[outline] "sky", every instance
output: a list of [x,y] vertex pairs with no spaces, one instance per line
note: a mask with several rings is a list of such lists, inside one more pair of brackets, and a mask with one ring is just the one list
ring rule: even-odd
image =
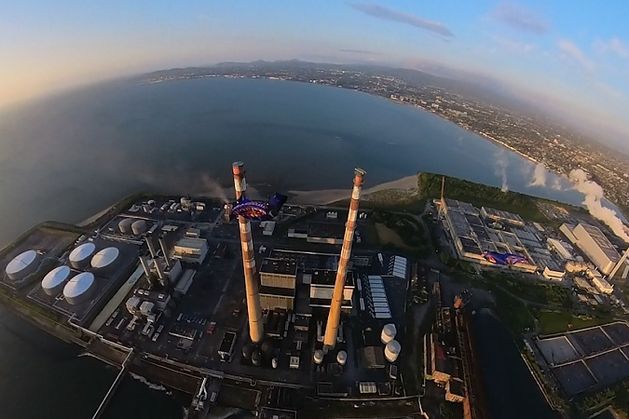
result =
[[408,0],[371,2],[319,0],[263,1],[213,1],[113,0],[96,2],[70,0],[0,1],[0,106],[18,103],[65,88],[126,75],[167,68],[210,64],[230,60],[247,61],[259,59],[301,59],[321,62],[350,63],[366,62],[418,69],[446,67],[474,77],[487,77],[498,80],[519,93],[582,121],[603,129],[610,142],[629,147],[629,124],[626,120],[629,98],[629,2],[625,0],[587,1],[452,1]]

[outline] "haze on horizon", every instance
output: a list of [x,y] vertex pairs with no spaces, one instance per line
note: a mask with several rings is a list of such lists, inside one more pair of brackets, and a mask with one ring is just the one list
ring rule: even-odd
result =
[[0,21],[0,106],[15,104],[66,88],[117,77],[166,68],[213,64],[223,61],[238,61],[295,59],[337,63],[369,63],[456,74],[468,79],[495,80],[515,94],[554,110],[601,133],[597,140],[629,151],[629,128],[625,113],[629,106],[629,26],[625,24],[629,11],[629,3],[619,0],[604,3],[560,1],[509,2],[486,0],[476,2],[396,1],[251,2],[240,0],[225,2],[195,0],[183,3],[157,0],[94,2],[69,1],[11,2],[3,0]]

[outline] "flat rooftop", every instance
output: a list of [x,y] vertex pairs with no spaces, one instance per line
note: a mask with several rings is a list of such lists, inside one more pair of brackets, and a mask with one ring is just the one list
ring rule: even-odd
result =
[[260,273],[264,273],[284,275],[296,275],[297,265],[296,261],[293,259],[281,259],[267,258],[262,261],[260,268]]

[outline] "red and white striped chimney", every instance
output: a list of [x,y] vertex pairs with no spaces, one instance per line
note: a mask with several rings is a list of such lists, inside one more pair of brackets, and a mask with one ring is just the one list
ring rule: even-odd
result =
[[367,172],[357,167],[354,174],[352,195],[350,202],[344,237],[337,271],[331,305],[326,326],[324,340],[324,351],[334,348],[336,344],[345,284],[348,263],[350,259],[359,205],[359,201],[364,177]]
[[[261,342],[264,336],[259,291],[259,281],[257,277],[255,262],[255,254],[252,239],[251,228],[249,220],[242,216],[238,216],[242,254],[243,270],[244,274],[249,326],[249,331],[252,342],[257,343]],[[243,162],[234,162],[232,166],[236,198],[238,200],[245,197],[246,187],[245,170]]]

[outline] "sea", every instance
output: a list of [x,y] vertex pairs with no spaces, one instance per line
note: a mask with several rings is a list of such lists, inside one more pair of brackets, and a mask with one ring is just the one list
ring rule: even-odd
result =
[[[431,113],[380,97],[341,88],[275,80],[212,78],[149,83],[136,79],[119,80],[70,91],[0,111],[0,245],[6,245],[31,226],[46,219],[78,223],[127,195],[139,191],[215,195],[230,182],[231,162],[240,160],[246,163],[249,184],[261,190],[311,190],[349,188],[355,165],[367,170],[366,185],[371,186],[421,172],[435,172],[578,205],[584,199],[565,178],[547,172],[545,186],[532,186],[534,163]],[[46,335],[0,306],[0,416],[10,418],[90,418],[117,371]],[[183,403],[167,391],[132,378],[126,378],[105,417],[175,418],[184,416]],[[527,403],[517,407],[526,411]]]

